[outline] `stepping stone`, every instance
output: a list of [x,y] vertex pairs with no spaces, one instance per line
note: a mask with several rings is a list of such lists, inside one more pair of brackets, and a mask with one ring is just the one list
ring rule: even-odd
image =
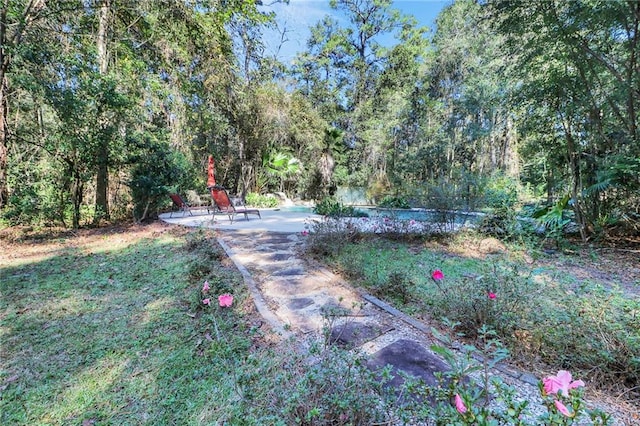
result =
[[291,267],[293,268],[288,268],[279,270],[272,273],[273,276],[290,276],[302,275],[306,274],[304,268],[298,267]]
[[[450,371],[450,368],[440,357],[413,340],[401,339],[375,352],[367,363],[368,367],[375,371],[379,370],[390,364],[393,378],[387,385],[398,389],[404,384],[405,380],[399,373],[402,372],[408,375],[422,380],[428,386],[438,387],[439,383],[434,373]],[[422,398],[415,395],[408,395],[415,400],[421,400]],[[435,404],[435,400],[429,398],[429,404]],[[462,380],[469,384],[469,378],[466,377]],[[480,386],[478,391],[483,391]],[[446,386],[445,382],[442,386]]]
[[266,244],[274,245],[289,244],[292,242],[288,234],[274,234],[264,238],[263,243]]
[[290,259],[291,258],[291,254],[289,253],[276,253],[272,255],[271,254],[270,259],[273,261],[286,261]]
[[314,304],[314,303],[313,299],[309,298],[295,298],[290,301],[287,306],[291,309],[296,310],[300,310],[305,308]]
[[367,324],[356,321],[348,321],[343,324],[333,327],[330,334],[330,343],[346,349],[352,349],[378,337],[381,335],[393,330],[393,327],[383,324]]
[[391,373],[393,378],[387,385],[398,389],[404,384],[405,380],[400,374],[400,371],[406,374],[423,380],[426,385],[431,386],[437,386],[438,383],[434,373],[447,371],[451,369],[442,359],[413,340],[401,339],[385,347],[373,354],[368,363],[368,367],[375,371],[380,370],[389,365],[392,367]]

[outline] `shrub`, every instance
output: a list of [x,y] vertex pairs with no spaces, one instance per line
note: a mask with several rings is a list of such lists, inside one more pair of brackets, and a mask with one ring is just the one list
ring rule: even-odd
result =
[[169,200],[167,196],[170,192],[174,192],[178,188],[190,186],[189,175],[190,164],[183,154],[171,150],[169,144],[150,137],[144,140],[148,144],[143,152],[138,153],[132,160],[134,165],[131,171],[131,178],[128,183],[134,204],[134,218],[138,221],[143,221],[147,219],[156,217],[159,211]]
[[575,370],[588,370],[598,365],[599,374],[612,383],[621,383],[629,387],[637,386],[640,381],[640,357],[640,321],[637,314],[640,310],[640,302],[630,299],[599,286],[588,285],[581,291],[568,293],[564,291],[555,292],[554,296],[532,321],[534,325],[532,339],[540,349],[537,355],[546,362],[559,364]]
[[245,200],[246,204],[252,206],[259,208],[276,208],[279,204],[277,198],[273,196],[250,192],[246,195]]
[[[418,396],[401,408],[402,415],[413,424],[417,421],[425,421],[429,424],[442,425],[515,425],[521,426],[536,425],[569,425],[575,422],[581,424],[604,425],[610,424],[611,416],[599,409],[589,409],[585,407],[583,395],[585,384],[582,380],[573,380],[571,373],[563,369],[554,376],[548,376],[538,382],[541,398],[540,403],[547,408],[543,411],[538,407],[533,407],[531,399],[523,401],[516,397],[516,389],[490,373],[490,370],[507,357],[508,353],[496,339],[494,331],[484,326],[477,331],[481,345],[479,349],[472,345],[462,345],[460,354],[448,349],[453,342],[433,329],[433,333],[447,345],[435,345],[430,348],[442,357],[451,368],[447,371],[435,373],[439,383],[434,386],[429,386],[419,381],[411,380],[405,382],[406,393]],[[428,407],[424,405],[425,400],[433,401]]]
[[364,217],[369,216],[364,212],[359,211],[352,206],[346,206],[334,198],[332,197],[327,197],[318,202],[314,208],[314,212],[321,215],[333,217]]
[[485,205],[490,209],[480,225],[480,229],[487,234],[494,235],[510,236],[517,232],[518,228],[516,211],[516,206],[518,202],[518,193],[517,184],[513,179],[500,175],[492,178],[487,184],[484,190],[484,197]]
[[410,207],[409,203],[404,197],[394,196],[386,196],[379,202],[378,206],[384,208],[390,208],[409,209]]
[[525,327],[529,312],[536,310],[534,296],[537,291],[538,285],[534,282],[531,273],[522,274],[516,264],[497,262],[489,265],[483,265],[478,275],[466,276],[459,280],[440,283],[434,280],[436,285],[432,288],[437,289],[427,302],[432,307],[434,316],[441,318],[446,318],[459,324],[460,331],[468,335],[472,335],[481,327],[485,325],[497,331],[502,338],[511,336],[515,330]]
[[[364,356],[333,346],[328,346],[320,341],[310,341],[308,353],[293,347],[280,347],[275,350],[247,356],[242,362],[242,368],[238,369],[237,383],[243,394],[234,408],[234,413],[228,417],[229,424],[315,425],[357,425],[388,424],[388,415],[382,403],[383,381],[367,368]],[[256,419],[254,424],[247,419]]]
[[323,220],[315,221],[311,224],[311,232],[308,236],[307,243],[307,249],[310,253],[319,257],[326,257],[338,253],[348,244],[358,240],[362,235],[359,229],[351,223],[343,221],[338,218],[328,217]]

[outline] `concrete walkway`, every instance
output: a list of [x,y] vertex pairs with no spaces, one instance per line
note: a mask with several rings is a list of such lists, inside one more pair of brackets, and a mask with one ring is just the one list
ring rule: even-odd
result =
[[[301,231],[311,228],[312,221],[321,220],[319,215],[265,209],[261,211],[262,220],[252,216],[246,221],[243,216],[231,224],[226,217],[217,215],[214,222],[209,214],[197,214],[193,216],[178,214],[171,219],[167,213],[160,216],[163,221],[180,225],[209,227],[219,230],[218,241],[243,275],[258,310],[274,330],[287,337],[305,337],[315,333],[319,337],[328,330],[333,342],[346,348],[357,348],[369,355],[371,368],[392,365],[396,382],[401,382],[399,371],[424,379],[428,383],[435,384],[434,373],[448,368],[441,358],[428,349],[434,344],[438,344],[427,325],[411,318],[374,297],[356,290],[330,271],[305,257],[303,247],[306,238]],[[494,373],[520,390],[524,399],[533,400],[539,394],[536,377],[501,365]]]

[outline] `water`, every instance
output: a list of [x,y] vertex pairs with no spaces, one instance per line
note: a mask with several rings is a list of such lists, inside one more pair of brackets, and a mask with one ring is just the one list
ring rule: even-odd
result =
[[283,206],[276,210],[278,210],[284,212],[309,213],[313,213],[313,207],[307,206]]
[[[355,209],[371,218],[382,218],[386,217],[393,220],[409,221],[413,220],[421,222],[444,223],[454,223],[460,225],[470,225],[477,224],[482,218],[482,214],[473,212],[455,211],[440,211],[425,209],[392,209],[380,208],[372,206],[360,206]],[[284,212],[309,213],[313,213],[313,207],[309,206],[283,206],[277,210]]]
[[482,214],[473,212],[455,211],[440,211],[425,209],[389,209],[373,207],[358,207],[357,210],[366,213],[369,217],[376,218],[382,218],[386,217],[395,220],[403,220],[407,221],[412,220],[423,222],[455,223],[461,225],[470,225],[477,224],[482,218]]

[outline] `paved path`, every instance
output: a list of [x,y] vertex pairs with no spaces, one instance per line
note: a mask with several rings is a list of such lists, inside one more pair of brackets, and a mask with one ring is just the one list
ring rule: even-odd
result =
[[[164,221],[190,226],[204,226],[219,229],[218,241],[243,275],[258,310],[274,330],[285,336],[306,336],[315,333],[321,338],[328,329],[333,343],[349,348],[358,348],[370,357],[371,367],[382,367],[390,363],[396,373],[396,385],[401,383],[398,371],[422,378],[428,383],[435,384],[434,372],[447,370],[445,363],[428,348],[436,342],[426,325],[411,318],[374,297],[357,291],[330,271],[305,257],[303,247],[306,237],[300,233],[319,217],[315,215],[262,211],[263,219],[239,220],[231,225],[224,219],[217,218],[213,224],[210,216],[180,217],[175,218],[161,217]],[[533,406],[538,405],[539,395],[536,377],[503,365],[493,372],[518,389],[522,399],[529,399]]]

